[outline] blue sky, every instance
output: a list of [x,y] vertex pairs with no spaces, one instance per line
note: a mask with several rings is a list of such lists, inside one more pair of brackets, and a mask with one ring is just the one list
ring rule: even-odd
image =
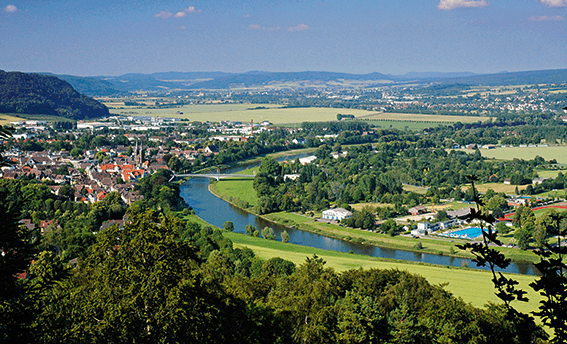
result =
[[271,71],[329,71],[355,73],[375,72],[401,74],[412,71],[425,72],[431,71],[446,72],[468,71],[480,73],[567,68],[567,0],[383,0],[365,1],[253,0],[233,1],[225,0],[203,1],[128,0],[0,0],[0,69],[12,71],[47,72],[87,76],[170,71],[211,71],[242,72],[254,70]]

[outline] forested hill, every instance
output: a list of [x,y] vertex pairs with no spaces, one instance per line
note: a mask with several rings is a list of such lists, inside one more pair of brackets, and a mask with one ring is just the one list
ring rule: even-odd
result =
[[52,76],[36,74],[30,74],[18,72],[7,72],[0,70],[0,113],[11,113],[34,114],[55,115],[77,120],[79,119],[101,117],[109,115],[109,111],[107,107],[93,99],[79,93],[67,82]]

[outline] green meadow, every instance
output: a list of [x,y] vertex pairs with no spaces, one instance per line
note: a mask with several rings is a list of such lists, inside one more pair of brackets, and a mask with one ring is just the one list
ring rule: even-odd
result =
[[[223,235],[230,239],[236,247],[248,247],[259,257],[266,260],[275,257],[280,257],[293,262],[297,265],[304,263],[307,257],[311,257],[315,254],[325,260],[327,265],[339,272],[351,269],[397,269],[420,275],[427,279],[431,284],[444,285],[446,290],[477,307],[482,307],[489,303],[500,303],[494,292],[492,281],[492,276],[490,272],[467,268],[459,268],[408,262],[326,250],[248,236],[238,233],[223,231]],[[519,287],[528,292],[529,303],[515,302],[514,307],[523,312],[529,312],[537,309],[540,296],[527,285],[536,278],[533,276],[513,274],[508,274],[520,283]],[[184,220],[196,222],[203,226],[210,225],[195,215],[183,216]]]
[[[495,295],[491,280],[492,276],[489,272],[470,269],[446,267],[405,262],[324,250],[297,245],[247,236],[238,233],[222,232],[225,236],[231,239],[236,247],[247,247],[253,250],[258,257],[265,259],[269,259],[273,257],[280,257],[292,261],[296,264],[302,264],[306,258],[315,254],[325,260],[328,266],[340,271],[351,269],[368,269],[372,268],[381,269],[396,269],[403,270],[423,276],[432,284],[443,284],[448,291],[477,307],[482,307],[490,302],[499,304],[499,300]],[[527,285],[534,280],[534,276],[520,275],[513,275],[515,279],[519,281],[521,288],[527,291],[531,302],[525,303],[515,303],[514,306],[519,310],[525,312],[536,310],[540,297]]]

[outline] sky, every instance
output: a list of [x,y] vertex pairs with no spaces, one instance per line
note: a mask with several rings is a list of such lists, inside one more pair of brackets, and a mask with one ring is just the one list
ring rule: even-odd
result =
[[0,0],[0,69],[8,71],[47,72],[85,76],[112,76],[130,73],[217,71],[229,72],[264,71],[280,72],[323,71],[363,74],[374,72],[397,75],[409,72],[465,72],[486,73],[567,68],[567,0],[335,0],[321,1],[299,0],[224,0],[190,1],[170,0]]

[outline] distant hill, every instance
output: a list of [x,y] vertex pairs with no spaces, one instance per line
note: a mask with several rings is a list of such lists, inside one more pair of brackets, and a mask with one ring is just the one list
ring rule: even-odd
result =
[[163,72],[161,73],[144,74],[136,73],[126,74],[118,76],[107,76],[93,77],[95,79],[109,83],[114,88],[123,92],[142,91],[159,91],[177,89],[188,89],[194,83],[217,78],[221,78],[229,76],[234,74],[221,72]]
[[379,80],[393,80],[394,77],[379,73],[363,74],[365,75],[343,73],[323,72],[316,72],[308,71],[306,72],[283,72],[279,73],[267,72],[257,72],[238,74],[207,81],[196,83],[189,87],[193,89],[227,89],[233,87],[251,87],[265,85],[272,83],[291,82],[305,81],[314,82],[326,82],[344,80],[368,80],[372,81]]
[[0,113],[44,114],[64,117],[77,120],[80,119],[100,117],[109,115],[109,111],[107,107],[91,98],[76,91],[69,83],[54,76],[37,74],[30,74],[18,72],[7,72],[0,70]]
[[442,81],[443,83],[462,84],[472,85],[491,86],[516,85],[541,84],[559,84],[567,82],[567,69],[560,69],[556,70],[542,70],[534,71],[512,72],[478,75],[445,79]]
[[410,72],[405,74],[397,76],[395,76],[399,79],[421,79],[419,80],[428,79],[441,79],[452,78],[467,77],[479,75],[471,72]]
[[113,84],[105,80],[100,79],[92,77],[84,77],[69,75],[59,75],[46,73],[43,75],[49,75],[54,76],[71,84],[75,90],[82,94],[89,96],[108,96],[121,95],[126,93],[125,91],[115,87]]
[[274,84],[299,82],[307,84],[317,84],[333,82],[348,84],[348,81],[366,81],[368,85],[378,85],[385,81],[392,83],[401,83],[414,82],[426,84],[432,83],[467,85],[483,85],[487,86],[562,83],[567,82],[567,69],[560,70],[548,70],[487,74],[476,74],[469,72],[412,72],[401,75],[388,75],[380,73],[358,74],[307,71],[303,72],[279,72],[251,71],[244,73],[206,72],[164,72],[148,74],[133,73],[116,76],[81,77],[68,75],[56,75],[60,78],[69,82],[78,92],[91,96],[102,96],[121,95],[137,91],[157,91],[203,89],[219,90],[240,87],[260,87]]

